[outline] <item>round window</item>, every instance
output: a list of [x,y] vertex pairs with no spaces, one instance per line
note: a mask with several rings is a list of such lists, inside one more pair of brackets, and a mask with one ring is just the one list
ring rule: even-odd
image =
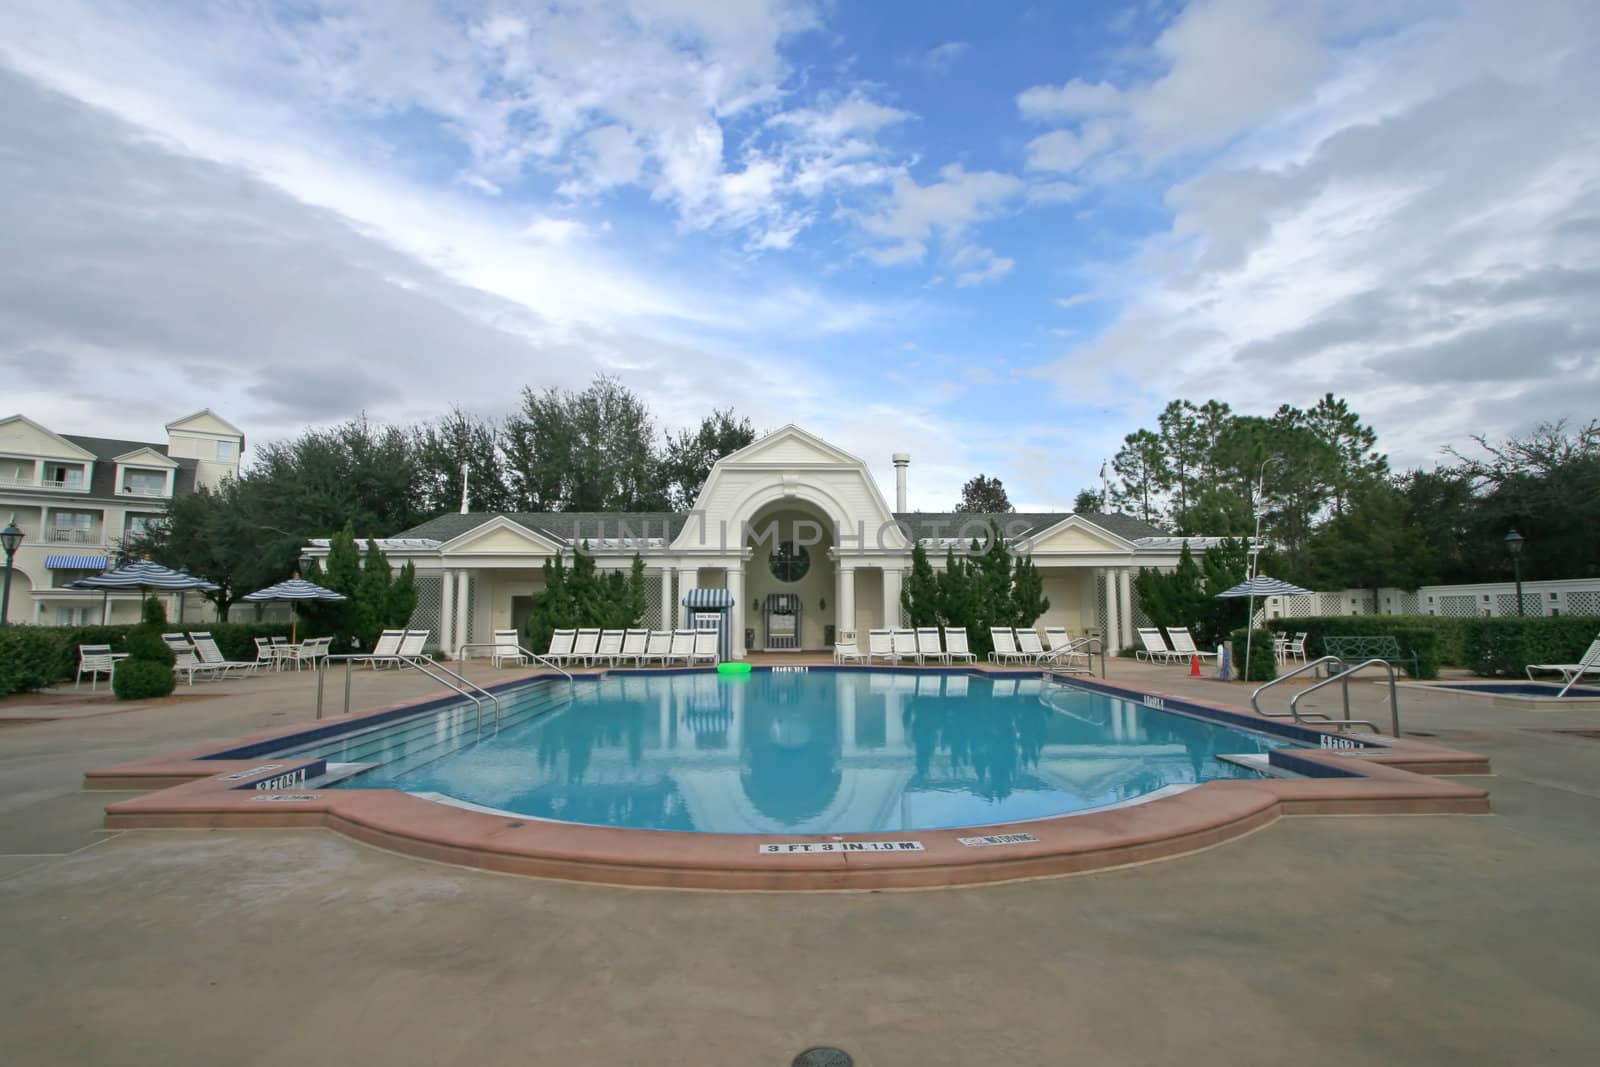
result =
[[809,553],[805,547],[787,541],[778,543],[774,548],[769,558],[769,567],[774,577],[781,582],[791,583],[800,581],[808,572],[810,564]]

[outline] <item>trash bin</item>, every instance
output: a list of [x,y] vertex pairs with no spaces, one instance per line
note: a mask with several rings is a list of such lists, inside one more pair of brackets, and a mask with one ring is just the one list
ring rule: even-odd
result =
[[746,649],[751,651],[755,646],[755,632],[753,628],[746,628],[744,632],[744,644]]
[[824,646],[831,649],[836,643],[836,626],[833,624],[827,624],[824,630]]

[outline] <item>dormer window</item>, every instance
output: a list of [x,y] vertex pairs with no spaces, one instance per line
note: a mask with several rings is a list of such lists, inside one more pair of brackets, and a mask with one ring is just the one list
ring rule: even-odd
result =
[[124,469],[121,492],[125,495],[152,497],[167,496],[168,474],[163,470],[152,470]]

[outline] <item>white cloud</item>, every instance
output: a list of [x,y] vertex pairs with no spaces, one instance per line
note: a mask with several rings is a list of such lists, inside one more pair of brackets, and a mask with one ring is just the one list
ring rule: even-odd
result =
[[1024,192],[1024,183],[1015,177],[992,171],[967,172],[959,163],[941,168],[938,180],[923,186],[907,175],[896,179],[889,199],[880,212],[861,216],[857,220],[864,233],[894,243],[872,248],[866,253],[876,263],[888,265],[922,260],[936,235],[949,243],[959,239],[972,225],[998,214]]
[[1001,278],[1010,272],[1015,265],[1013,259],[997,256],[992,250],[978,246],[966,245],[955,250],[949,257],[950,264],[959,271],[955,283],[958,288],[982,284]]
[[920,58],[921,65],[933,71],[941,73],[947,71],[964,55],[972,49],[969,43],[962,41],[954,40],[942,43],[927,50]]

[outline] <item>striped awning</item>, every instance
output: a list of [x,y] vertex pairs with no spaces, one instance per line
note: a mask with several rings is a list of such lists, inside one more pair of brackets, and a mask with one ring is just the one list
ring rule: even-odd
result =
[[104,571],[108,565],[108,557],[102,556],[47,555],[45,565],[48,569],[57,570],[81,570]]
[[733,597],[728,590],[715,588],[695,588],[687,591],[683,599],[683,604],[690,608],[728,608],[734,605]]
[[801,609],[800,595],[791,593],[769,593],[766,599],[767,611],[784,614],[797,614]]

